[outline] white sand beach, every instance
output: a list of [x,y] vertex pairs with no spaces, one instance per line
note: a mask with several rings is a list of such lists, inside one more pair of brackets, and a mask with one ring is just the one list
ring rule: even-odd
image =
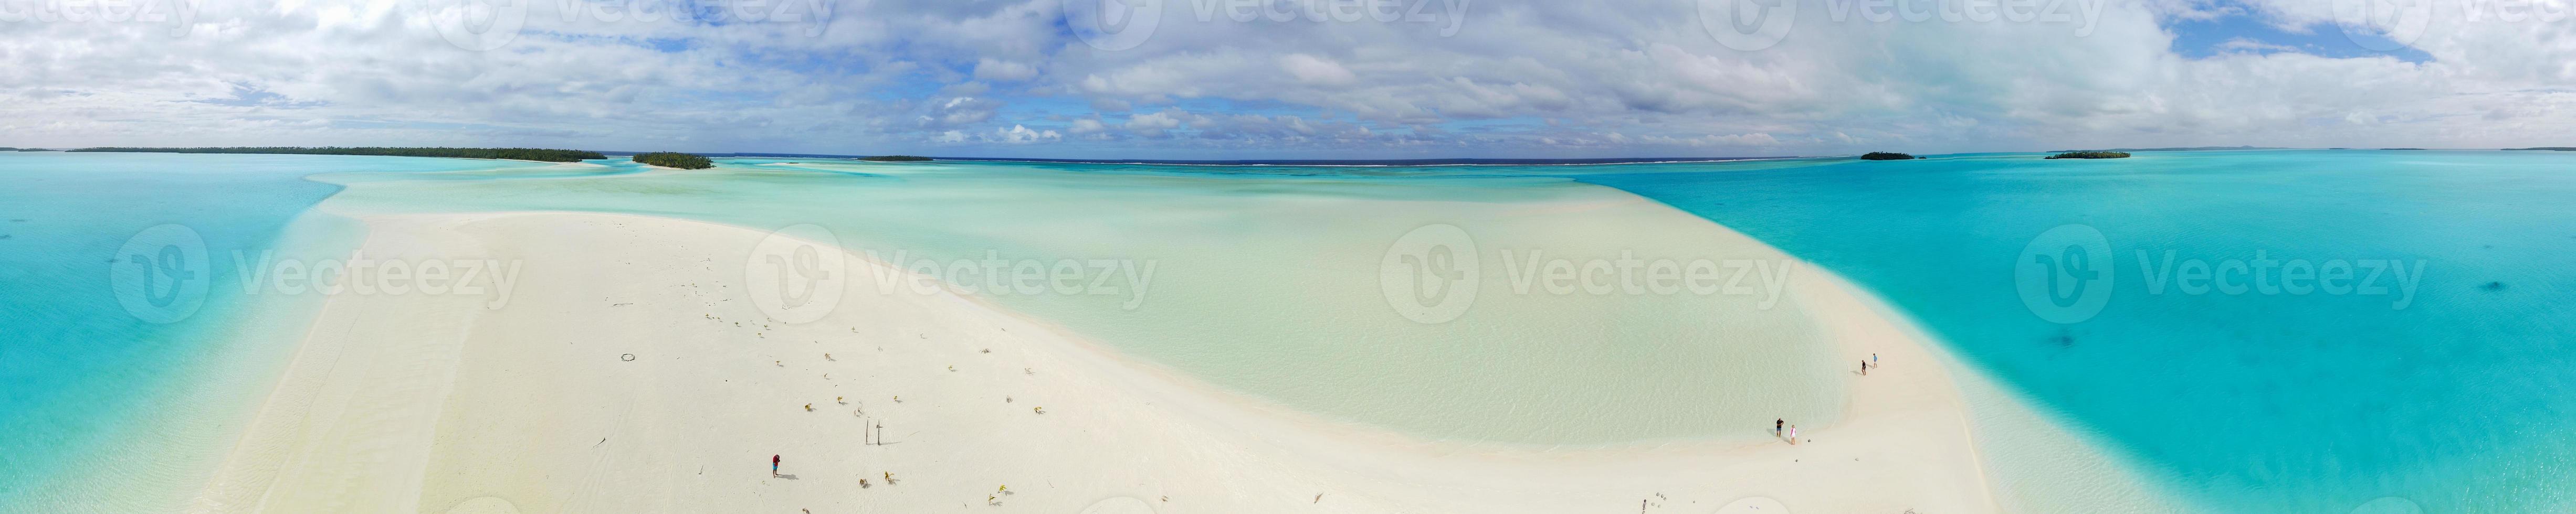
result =
[[[505,307],[491,310],[488,295],[345,295],[331,297],[274,391],[192,509],[201,512],[900,512],[958,509],[1001,512],[1623,512],[1994,512],[2002,506],[1971,433],[1971,415],[1946,357],[1864,295],[1819,269],[1791,286],[1800,309],[1779,309],[1777,316],[1811,316],[1853,364],[1876,353],[1885,367],[1847,380],[1841,418],[1830,425],[1801,424],[1800,445],[1772,439],[1661,443],[1614,448],[1548,449],[1435,442],[1314,417],[1216,389],[969,295],[880,293],[874,272],[852,269],[844,301],[825,319],[794,325],[768,320],[745,294],[745,258],[767,232],[707,223],[627,215],[511,212],[474,214],[351,214],[369,227],[363,251],[377,259],[465,258],[517,261],[525,267]],[[1769,426],[1766,413],[1742,413],[1749,425]],[[777,477],[764,468],[773,454],[784,459]],[[851,253],[852,266],[879,266]]]

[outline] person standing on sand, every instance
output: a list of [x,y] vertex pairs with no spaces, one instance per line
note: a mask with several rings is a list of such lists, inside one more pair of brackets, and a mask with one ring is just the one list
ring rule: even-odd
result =
[[1783,419],[1775,419],[1775,437],[1779,436],[1783,433],[1785,420]]
[[1797,428],[1794,426],[1788,426],[1787,433],[1790,443],[1794,445],[1798,444],[1797,435]]
[[1868,374],[1868,370],[1869,362],[1864,360],[1860,362],[1860,374],[1865,376]]
[[773,477],[779,476],[779,467],[781,460],[781,456],[777,455],[773,455],[772,462],[772,473]]

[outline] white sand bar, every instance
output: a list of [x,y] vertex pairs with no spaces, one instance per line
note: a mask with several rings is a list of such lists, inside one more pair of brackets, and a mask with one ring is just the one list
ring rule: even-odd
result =
[[[363,215],[369,258],[513,259],[525,266],[506,306],[489,309],[490,295],[347,295],[331,297],[279,384],[194,507],[205,512],[539,513],[712,512],[910,513],[951,511],[1060,513],[1459,512],[1715,512],[1777,505],[1789,512],[1991,512],[1999,505],[1971,438],[1966,404],[1937,351],[1826,272],[1792,284],[1804,316],[1813,316],[1854,363],[1876,352],[1886,367],[1850,381],[1842,418],[1832,426],[1801,425],[1803,442],[1670,443],[1615,449],[1506,448],[1422,441],[1367,427],[1324,421],[1205,386],[969,296],[878,292],[874,273],[853,269],[844,300],[823,320],[793,325],[769,321],[745,294],[745,259],[766,231],[634,215],[528,213]],[[766,469],[771,455],[783,455],[782,478]]]

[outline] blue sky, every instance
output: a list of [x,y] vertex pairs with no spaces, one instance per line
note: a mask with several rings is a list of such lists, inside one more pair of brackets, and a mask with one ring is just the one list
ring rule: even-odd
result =
[[1496,0],[962,0],[934,2],[811,0],[479,0],[325,1],[147,0],[141,12],[67,14],[24,3],[1,9],[0,146],[397,145],[537,146],[640,150],[1026,157],[1215,159],[1834,155],[1881,150],[1931,153],[2143,146],[2491,147],[2576,145],[2576,23],[2566,0],[2430,0],[2394,4],[2364,0],[1726,0],[1575,2]]
[[2231,1],[2214,5],[2223,14],[2207,19],[2166,18],[2159,23],[2173,35],[2173,50],[2180,56],[2198,59],[2239,52],[2264,54],[2284,52],[2334,58],[2362,58],[2386,56],[2414,63],[2424,63],[2432,60],[2430,55],[2370,30],[2346,30],[2331,21],[2292,22],[2268,18],[2254,13],[2252,7]]

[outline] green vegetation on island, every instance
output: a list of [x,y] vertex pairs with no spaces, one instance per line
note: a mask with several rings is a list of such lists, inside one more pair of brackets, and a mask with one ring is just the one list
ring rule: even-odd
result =
[[2046,157],[2046,159],[2111,159],[2132,157],[2129,153],[2116,151],[2072,151],[2059,153]]
[[1872,152],[1861,155],[1859,159],[1868,160],[1906,160],[1917,159],[1917,157],[1909,154],[1892,152]]
[[935,159],[927,157],[899,155],[889,155],[887,156],[882,156],[864,157],[858,160],[864,161],[883,162],[906,162],[931,161]]
[[652,152],[637,154],[631,157],[634,162],[650,165],[684,169],[705,169],[714,167],[712,161],[706,157],[692,154],[672,152]]
[[553,162],[576,162],[587,159],[605,159],[605,155],[592,151],[555,149],[517,148],[382,147],[206,147],[182,148],[96,147],[68,150],[72,152],[128,152],[151,153],[348,155],[432,157],[519,160]]

